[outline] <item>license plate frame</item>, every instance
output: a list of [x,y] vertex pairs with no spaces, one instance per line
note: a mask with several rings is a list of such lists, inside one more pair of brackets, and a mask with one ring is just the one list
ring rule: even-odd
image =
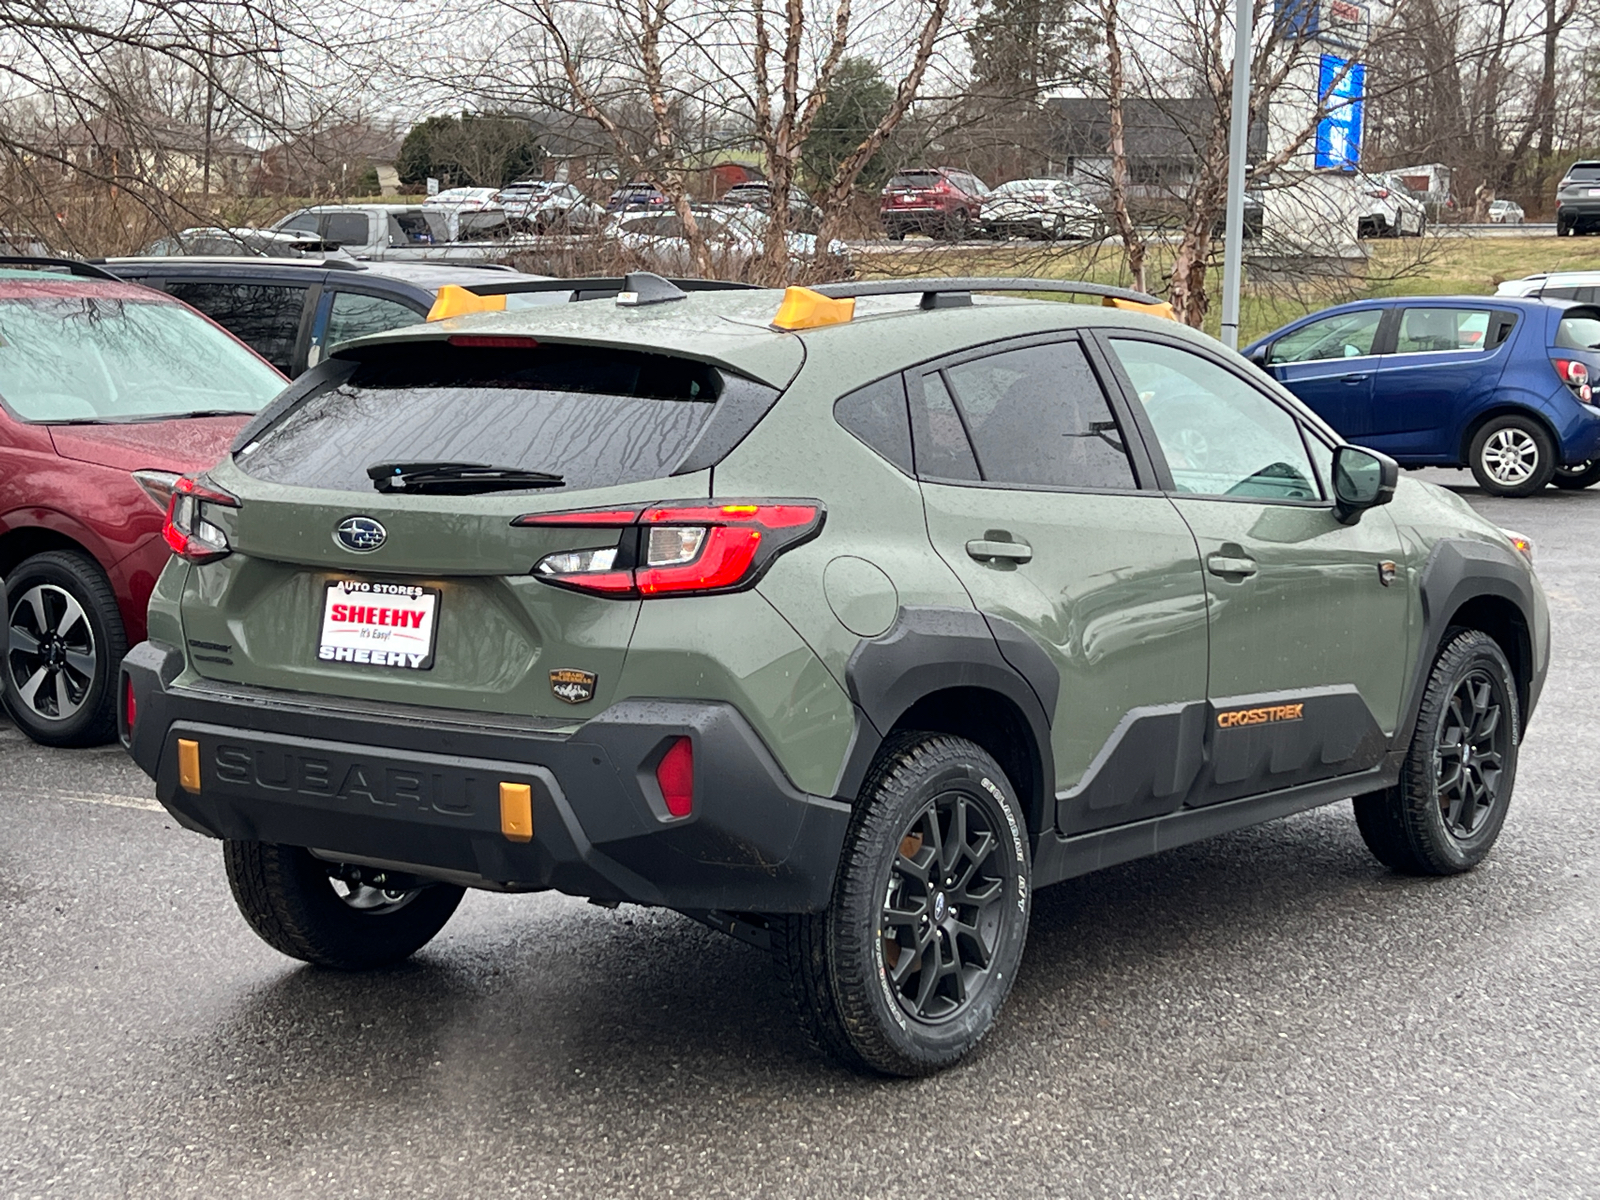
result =
[[373,668],[383,671],[428,672],[434,664],[439,618],[442,607],[442,589],[420,585],[339,577],[326,581],[315,655],[320,663]]

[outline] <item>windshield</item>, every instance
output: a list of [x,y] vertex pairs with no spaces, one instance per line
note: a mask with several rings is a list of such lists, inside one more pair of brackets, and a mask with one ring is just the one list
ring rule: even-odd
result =
[[124,422],[179,417],[198,412],[256,412],[284,388],[284,378],[231,336],[179,303],[57,293],[0,300],[0,397],[19,419],[32,422]]

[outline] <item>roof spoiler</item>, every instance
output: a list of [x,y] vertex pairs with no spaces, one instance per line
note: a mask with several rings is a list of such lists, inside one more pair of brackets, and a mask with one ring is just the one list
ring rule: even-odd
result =
[[[506,296],[568,292],[572,302],[615,298],[636,306],[678,300],[695,291],[754,290],[755,285],[740,282],[699,279],[668,279],[650,272],[632,272],[625,276],[473,283],[465,285],[446,285],[440,288],[427,320],[434,321],[474,312],[503,311],[507,308]],[[624,301],[619,298],[630,296],[635,299]]]

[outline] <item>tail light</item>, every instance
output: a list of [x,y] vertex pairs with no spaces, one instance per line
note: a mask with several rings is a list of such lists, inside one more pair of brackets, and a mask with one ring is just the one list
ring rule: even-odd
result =
[[642,598],[735,592],[752,586],[780,554],[815,537],[821,528],[826,511],[819,501],[782,501],[735,502],[522,515],[512,525],[621,531],[615,544],[549,554],[533,567],[534,576],[551,585],[618,598]]
[[1592,400],[1592,392],[1589,369],[1585,363],[1575,360],[1555,358],[1550,361],[1560,377],[1581,401],[1588,403]]
[[169,509],[172,490],[180,476],[172,472],[150,469],[132,471],[132,475],[135,480],[161,511],[165,512]]
[[1377,199],[1387,199],[1390,194],[1389,189],[1377,189],[1366,192],[1369,197]]
[[655,776],[668,812],[675,817],[684,817],[691,814],[693,807],[693,749],[691,739],[685,736],[677,737],[657,764]]
[[173,486],[162,533],[164,539],[174,554],[192,563],[205,563],[228,555],[231,551],[225,533],[216,525],[204,519],[206,505],[239,508],[239,499],[226,492],[186,476],[177,479]]

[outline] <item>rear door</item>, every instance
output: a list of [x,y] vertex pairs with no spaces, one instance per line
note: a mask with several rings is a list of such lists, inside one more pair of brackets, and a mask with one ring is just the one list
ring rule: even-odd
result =
[[1359,442],[1371,429],[1374,374],[1384,361],[1378,355],[1379,333],[1389,309],[1374,307],[1334,315],[1307,323],[1275,340],[1267,349],[1268,371],[1347,439]]
[[310,328],[320,290],[317,273],[307,272],[303,281],[251,280],[197,277],[193,275],[166,279],[165,290],[226,328],[291,379],[305,369]]
[[1509,357],[1508,345],[1517,314],[1485,305],[1408,305],[1398,309],[1392,353],[1385,356],[1374,378],[1371,427],[1361,436],[1364,444],[1402,459],[1455,461],[1460,454],[1459,433],[1463,420],[1491,400]]
[[[551,671],[587,672],[591,700],[578,713],[598,712],[613,698],[640,603],[552,586],[537,566],[553,553],[617,551],[624,535],[619,526],[514,526],[520,515],[708,498],[710,470],[674,474],[693,445],[724,414],[753,422],[777,394],[774,389],[697,362],[610,348],[596,350],[542,344],[533,349],[470,348],[429,341],[388,348],[341,382],[330,382],[242,447],[214,478],[241,498],[238,509],[207,504],[204,518],[224,527],[233,553],[190,574],[182,608],[195,669],[219,681],[346,697],[521,716],[572,718],[571,702],[556,693]],[[420,461],[472,462],[559,474],[562,486],[475,494],[379,492],[367,469],[379,463]]]
[[1202,583],[1194,540],[1170,502],[1158,492],[1140,488],[1151,467],[1107,396],[1091,351],[1077,338],[1019,343],[962,356],[908,376],[916,459],[931,541],[986,617],[1005,622],[1044,651],[1060,676],[1052,729],[1058,828],[1074,833],[1169,812],[1180,806],[1199,765],[1207,647]]

